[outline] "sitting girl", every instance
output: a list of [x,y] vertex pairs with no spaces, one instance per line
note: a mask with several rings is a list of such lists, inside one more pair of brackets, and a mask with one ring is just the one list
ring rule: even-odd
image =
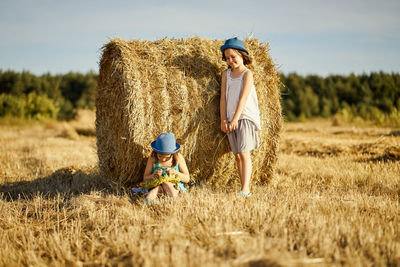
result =
[[162,133],[151,144],[153,151],[147,161],[147,162],[143,177],[143,183],[151,184],[151,181],[162,181],[162,178],[173,180],[173,182],[169,182],[167,181],[157,185],[150,189],[149,193],[147,194],[145,203],[149,203],[158,196],[163,194],[172,197],[176,197],[178,194],[187,191],[183,184],[184,183],[188,183],[190,179],[188,169],[184,158],[179,152],[180,146],[176,141],[173,133]]

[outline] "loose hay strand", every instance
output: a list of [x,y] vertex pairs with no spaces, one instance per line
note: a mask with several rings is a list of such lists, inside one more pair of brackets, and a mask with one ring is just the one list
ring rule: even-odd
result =
[[[219,48],[224,42],[220,40],[212,40],[194,37],[186,39],[164,39],[153,42],[133,40],[125,41],[117,38],[104,45],[100,65],[99,81],[96,97],[96,128],[99,165],[102,173],[120,185],[132,185],[141,181],[146,159],[151,151],[149,144],[162,132],[173,132],[182,147],[182,153],[188,164],[192,181],[196,183],[204,181],[217,187],[234,184],[239,182],[234,160],[226,139],[220,144],[224,134],[220,131],[219,114],[219,105],[221,74],[228,66],[222,60]],[[249,39],[244,42],[254,60],[250,68],[253,72],[259,103],[262,131],[260,137],[261,146],[252,153],[253,167],[253,181],[257,183],[265,183],[272,177],[277,155],[279,138],[282,122],[279,87],[279,76],[268,52],[269,47],[268,43],[261,43],[256,39]]]

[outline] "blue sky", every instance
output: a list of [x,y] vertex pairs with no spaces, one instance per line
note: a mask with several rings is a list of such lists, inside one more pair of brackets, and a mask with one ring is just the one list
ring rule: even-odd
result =
[[20,71],[26,70],[39,75],[46,72],[55,73],[98,71],[98,62],[101,55],[100,47],[114,37],[119,37],[124,39],[155,40],[165,37],[180,38],[195,36],[213,39],[224,39],[235,36],[245,38],[250,35],[270,44],[270,54],[283,73],[297,72],[302,75],[312,74],[325,75],[333,74],[368,73],[373,71],[400,72],[400,0],[341,0],[331,1],[319,0],[243,1],[230,0],[163,1],[81,0],[58,1],[38,0],[1,0],[0,5],[0,69]]

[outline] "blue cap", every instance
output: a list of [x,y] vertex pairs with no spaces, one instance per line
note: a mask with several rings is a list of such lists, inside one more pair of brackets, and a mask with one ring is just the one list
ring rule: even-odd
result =
[[157,138],[156,140],[151,143],[151,146],[153,150],[157,153],[162,154],[172,154],[176,152],[180,149],[180,145],[176,142],[175,137],[173,133],[161,133]]
[[236,37],[229,39],[227,39],[224,44],[224,45],[220,47],[220,48],[223,53],[225,49],[231,48],[243,51],[249,54],[245,47],[244,42]]

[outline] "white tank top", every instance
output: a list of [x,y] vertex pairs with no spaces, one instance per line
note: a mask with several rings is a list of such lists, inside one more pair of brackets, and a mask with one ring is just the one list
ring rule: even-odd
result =
[[[241,91],[243,87],[243,76],[248,70],[243,71],[239,78],[232,78],[230,74],[232,73],[230,67],[227,71],[226,90],[226,97],[227,109],[226,107],[227,114],[227,118],[229,122],[232,120],[235,114]],[[259,112],[258,101],[256,92],[254,84],[252,84],[251,90],[246,102],[245,106],[239,119],[239,120],[243,119],[247,119],[255,123],[258,130],[261,130],[260,117]]]

